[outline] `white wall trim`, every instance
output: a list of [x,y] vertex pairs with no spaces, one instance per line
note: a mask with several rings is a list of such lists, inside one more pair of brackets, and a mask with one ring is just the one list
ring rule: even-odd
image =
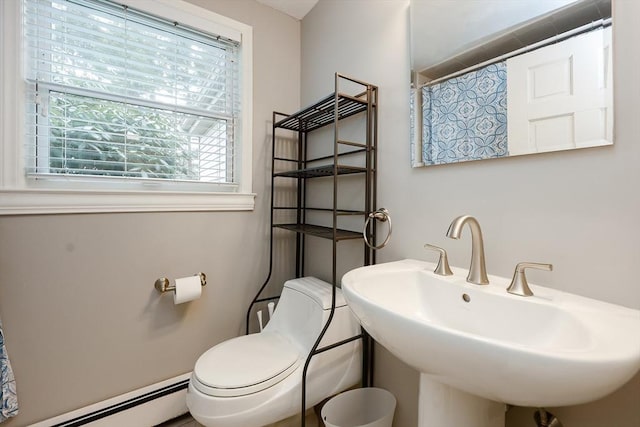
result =
[[128,191],[116,192],[112,191],[106,192],[83,190],[0,190],[0,215],[50,214],[116,212],[224,211],[240,211],[253,210],[254,206],[255,194],[227,193],[167,192],[148,192]]
[[[189,412],[186,406],[186,388],[148,402],[97,420],[82,425],[94,427],[102,427],[144,425],[156,425]],[[99,412],[152,392],[189,379],[191,372],[106,400],[33,424],[29,427],[49,427],[57,425],[63,426],[73,420]],[[73,425],[78,425],[75,421]]]

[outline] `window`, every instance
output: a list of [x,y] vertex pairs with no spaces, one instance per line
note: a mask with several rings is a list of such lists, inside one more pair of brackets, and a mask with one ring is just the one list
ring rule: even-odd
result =
[[[14,163],[3,162],[2,200],[13,199],[12,203],[0,203],[0,213],[15,213],[17,199],[33,198],[42,193],[45,206],[52,197],[60,201],[64,194],[99,201],[100,208],[86,210],[183,210],[252,209],[251,171],[250,27],[176,0],[141,1],[127,0],[125,5],[106,0],[24,0],[22,4],[23,26],[13,24],[13,29],[22,34],[23,70],[15,96],[21,96],[24,114],[22,126],[15,126],[14,135],[22,136],[19,147],[11,147],[9,132],[4,132],[0,147],[6,152],[21,153]],[[123,194],[137,206],[127,207],[128,202],[116,202],[118,209],[109,209],[107,198]],[[3,46],[2,64],[10,63],[8,41]],[[10,71],[1,77],[5,88],[12,75]],[[8,120],[9,104],[4,104],[2,120]],[[75,202],[64,203],[66,211],[74,211]],[[3,27],[11,18],[5,17]]]

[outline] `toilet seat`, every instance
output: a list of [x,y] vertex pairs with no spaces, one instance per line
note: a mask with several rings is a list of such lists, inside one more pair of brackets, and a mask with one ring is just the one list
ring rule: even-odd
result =
[[296,347],[278,333],[266,332],[242,336],[220,343],[207,351],[197,360],[193,373],[195,378],[194,387],[203,393],[211,396],[228,397],[241,396],[258,392],[274,385],[283,380],[295,370],[300,362],[300,354]]

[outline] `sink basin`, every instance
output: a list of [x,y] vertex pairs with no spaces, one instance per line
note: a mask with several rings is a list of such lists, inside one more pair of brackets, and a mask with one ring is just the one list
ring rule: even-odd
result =
[[491,285],[480,286],[467,283],[465,279],[467,270],[453,268],[454,276],[440,276],[433,273],[435,264],[414,260],[403,260],[355,269],[345,274],[342,280],[343,293],[349,305],[371,336],[397,357],[437,382],[492,401],[524,406],[544,407],[580,404],[601,398],[623,385],[640,369],[640,311],[579,296],[540,286],[531,285],[534,297],[521,297],[505,292],[511,279],[489,276]]

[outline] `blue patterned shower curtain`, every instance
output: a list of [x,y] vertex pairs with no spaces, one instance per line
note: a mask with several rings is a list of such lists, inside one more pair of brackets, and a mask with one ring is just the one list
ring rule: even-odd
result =
[[4,342],[4,338],[3,334],[1,320],[0,322],[0,422],[4,421],[8,418],[17,415],[18,411],[18,407],[15,381]]
[[503,61],[433,85],[422,87],[423,106],[422,153],[425,164],[438,164],[507,156],[507,114],[506,65]]

